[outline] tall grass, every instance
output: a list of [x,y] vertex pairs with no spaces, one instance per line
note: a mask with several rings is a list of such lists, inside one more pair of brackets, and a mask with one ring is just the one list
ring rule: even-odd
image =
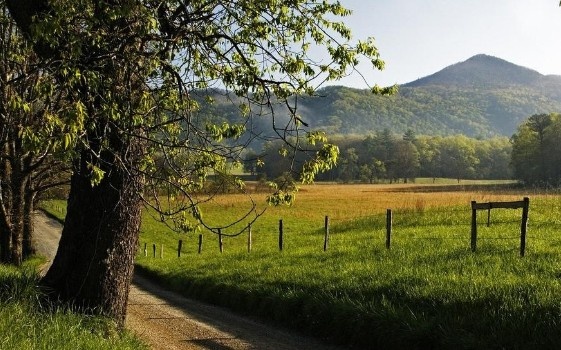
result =
[[145,345],[127,333],[118,333],[114,324],[105,318],[80,315],[67,308],[55,307],[45,302],[36,286],[38,278],[36,270],[39,261],[35,259],[25,263],[23,269],[0,265],[0,349],[87,349],[146,349]]
[[[197,234],[180,235],[172,233],[163,225],[146,216],[143,221],[141,243],[165,245],[165,257],[156,259],[139,251],[137,267],[161,282],[187,295],[230,307],[240,312],[264,317],[337,343],[363,349],[386,348],[536,348],[560,348],[559,327],[561,323],[561,222],[557,215],[561,210],[561,198],[554,194],[531,194],[530,221],[526,257],[520,259],[518,251],[521,212],[514,210],[492,211],[491,226],[487,228],[485,212],[480,213],[478,251],[470,252],[470,201],[520,200],[526,194],[515,190],[454,191],[432,186],[312,186],[303,188],[293,208],[271,208],[253,227],[253,251],[247,253],[247,235],[224,239],[224,253],[219,253],[217,237],[205,231],[203,253],[197,254]],[[224,196],[205,207],[205,216],[212,220],[230,220],[238,213],[240,196]],[[385,208],[394,208],[394,230],[391,249],[385,249]],[[323,252],[323,215],[329,215],[332,223],[329,251]],[[278,251],[278,218],[284,218],[285,249]],[[178,258],[175,251],[178,239],[184,240],[182,257]]]

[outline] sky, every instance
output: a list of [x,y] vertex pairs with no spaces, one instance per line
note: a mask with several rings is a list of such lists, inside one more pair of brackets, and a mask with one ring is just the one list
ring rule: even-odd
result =
[[352,10],[353,14],[342,19],[353,31],[353,39],[364,39],[374,37],[382,59],[387,63],[383,72],[374,71],[368,64],[361,65],[360,72],[367,80],[368,86],[359,74],[353,74],[336,84],[360,88],[366,88],[375,84],[384,86],[409,82],[436,72],[449,65],[463,61],[477,54],[488,54],[537,71],[543,74],[554,74],[561,75],[561,8],[558,0],[339,0],[343,6]]

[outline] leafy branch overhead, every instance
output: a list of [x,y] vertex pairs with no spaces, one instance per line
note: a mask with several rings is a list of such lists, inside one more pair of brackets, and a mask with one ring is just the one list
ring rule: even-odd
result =
[[[318,142],[313,148],[302,138],[310,131],[298,113],[298,101],[326,81],[339,79],[354,71],[361,59],[369,60],[375,70],[384,67],[373,40],[353,41],[349,28],[337,20],[350,14],[339,2],[296,0],[238,0],[234,1],[202,0],[183,1],[139,0],[72,1],[60,0],[5,0],[11,15],[40,62],[38,68],[51,74],[44,88],[48,99],[57,98],[64,102],[62,108],[50,112],[48,123],[62,127],[57,148],[66,149],[72,171],[67,215],[58,253],[51,268],[41,283],[58,300],[71,301],[73,305],[105,314],[123,325],[128,290],[140,224],[140,207],[142,202],[154,208],[160,218],[188,230],[204,225],[211,230],[233,229],[235,223],[249,223],[261,214],[250,196],[248,210],[230,225],[214,227],[204,221],[199,206],[228,184],[243,192],[244,187],[240,180],[229,176],[228,165],[240,162],[251,140],[262,137],[251,128],[256,119],[267,118],[276,136],[284,141],[290,158],[303,151],[310,155],[300,171],[302,180],[311,181],[316,174],[335,165],[338,148],[311,134],[309,141]],[[203,104],[212,104],[210,100],[197,98],[199,91],[217,89],[236,95],[243,101],[234,102],[244,120],[240,123],[224,123],[202,118],[198,112]],[[322,62],[315,59],[311,48],[322,50],[330,57]],[[277,191],[278,204],[289,201],[292,197]],[[374,92],[390,92],[383,89],[375,87]]]
[[[14,17],[27,34],[35,41],[37,50],[60,75],[49,89],[63,90],[72,105],[84,108],[64,111],[51,119],[69,121],[72,128],[63,134],[61,144],[65,149],[73,145],[90,154],[85,170],[95,185],[109,172],[103,153],[115,154],[117,148],[140,141],[145,145],[142,166],[119,158],[113,165],[130,170],[140,170],[147,179],[153,194],[159,195],[162,185],[177,198],[186,199],[186,203],[178,204],[181,209],[196,206],[199,201],[193,194],[193,177],[206,179],[205,172],[221,172],[211,164],[194,161],[197,155],[210,153],[229,162],[240,162],[243,150],[253,137],[252,120],[258,115],[269,116],[277,136],[285,140],[290,149],[301,151],[299,135],[309,133],[309,141],[317,138],[297,113],[297,96],[314,93],[315,87],[326,81],[340,79],[353,71],[363,57],[370,61],[374,69],[383,69],[384,63],[372,38],[354,42],[349,28],[343,23],[332,19],[346,17],[351,13],[337,2],[313,1],[294,1],[289,4],[279,0],[256,1],[192,1],[188,3],[172,1],[133,1],[101,2],[69,1],[49,1],[44,20],[31,23],[32,11]],[[212,105],[213,101],[193,98],[196,92],[217,87],[246,99],[239,111],[246,118],[243,124],[223,124],[200,120],[197,113],[201,105]],[[302,182],[311,182],[317,173],[331,168],[336,162],[338,149],[322,138],[322,149],[311,152],[311,157],[300,170]],[[331,59],[317,63],[310,53],[312,48],[324,50]],[[146,200],[163,213],[179,213],[174,209],[160,207],[159,201]],[[392,93],[396,87],[384,88],[373,86],[372,91],[381,94]],[[165,171],[148,166],[154,157],[159,158]],[[280,105],[285,105],[288,118],[277,111]],[[118,134],[118,142],[109,135],[114,132]],[[14,9],[22,4],[9,2]],[[192,181],[176,181],[187,178]]]

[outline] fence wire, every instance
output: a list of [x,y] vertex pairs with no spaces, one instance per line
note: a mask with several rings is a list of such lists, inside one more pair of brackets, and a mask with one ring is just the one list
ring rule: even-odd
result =
[[[465,241],[468,245],[470,241],[472,212],[471,207],[456,207],[454,208],[432,208],[424,210],[408,209],[391,211],[392,216],[391,239],[393,243],[405,240],[420,241],[424,240],[429,241]],[[492,214],[486,210],[476,210],[476,219],[478,231],[477,241],[499,242],[504,241],[520,242],[521,236],[522,209],[513,209],[496,208],[500,210],[493,210]],[[531,214],[528,223],[528,230],[534,234],[527,234],[525,240],[530,246],[532,241],[546,242],[552,245],[561,244],[561,233],[559,237],[544,236],[543,230],[561,230],[561,221],[555,222],[548,220],[542,220],[542,213],[536,213],[538,218],[533,220]],[[336,226],[331,232],[340,233],[351,230],[359,230],[370,229],[374,231],[379,231],[381,235],[387,230],[387,217],[384,213],[357,219],[345,224],[343,230],[339,230]],[[402,233],[402,229],[409,230],[416,227],[421,231],[427,227],[448,227],[448,233],[441,235],[433,235],[414,232]],[[519,248],[507,248],[515,251]]]
[[[406,241],[417,242],[424,241],[438,243],[444,241],[462,242],[453,245],[461,244],[469,249],[471,241],[471,228],[472,212],[471,208],[432,208],[425,210],[392,210],[391,245],[399,245]],[[481,249],[491,248],[506,252],[523,250],[519,245],[521,238],[521,211],[512,209],[493,211],[488,227],[488,213],[484,210],[477,210],[477,242],[510,242],[505,244],[501,243],[482,243]],[[550,213],[536,211],[534,216],[530,215],[528,226],[528,232],[526,236],[526,251],[533,252],[551,247],[561,247],[561,221],[554,221],[549,219]],[[329,220],[329,235],[336,236],[352,231],[365,232],[364,239],[371,239],[373,234],[377,243],[382,245],[387,233],[387,216],[384,212],[373,215],[361,217],[353,220],[338,223],[334,220]],[[319,235],[325,233],[325,227],[318,226],[314,233]],[[443,234],[435,234],[437,230]],[[433,232],[426,228],[432,228]],[[329,244],[336,244],[335,241]]]

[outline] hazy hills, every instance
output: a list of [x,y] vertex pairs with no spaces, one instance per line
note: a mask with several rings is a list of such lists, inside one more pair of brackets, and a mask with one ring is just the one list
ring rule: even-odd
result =
[[[497,135],[512,136],[518,124],[532,114],[541,113],[561,112],[561,76],[545,76],[533,70],[513,64],[495,57],[484,55],[477,55],[465,61],[451,65],[431,75],[401,86],[398,94],[388,97],[372,95],[369,91],[337,86],[326,87],[318,91],[318,97],[301,98],[299,104],[299,112],[304,120],[314,129],[323,129],[333,134],[368,134],[387,128],[396,133],[402,133],[411,128],[418,134],[435,135],[444,135],[461,133],[476,137],[485,137]],[[213,106],[214,111],[222,110],[221,115],[232,115],[236,113],[225,106]]]

